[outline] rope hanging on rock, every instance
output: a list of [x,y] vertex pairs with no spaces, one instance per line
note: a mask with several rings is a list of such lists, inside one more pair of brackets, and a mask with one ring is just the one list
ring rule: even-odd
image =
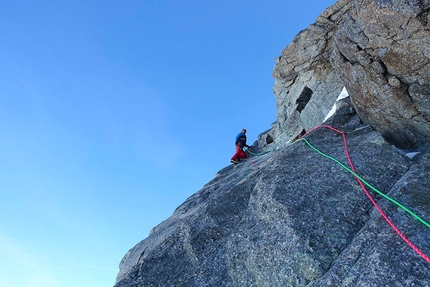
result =
[[[388,217],[382,209],[378,205],[366,188],[365,186],[367,186],[371,189],[398,206],[407,212],[415,218],[420,222],[429,228],[430,228],[430,224],[424,220],[407,208],[393,199],[381,192],[361,178],[356,172],[355,168],[350,157],[346,141],[346,138],[344,133],[332,127],[326,125],[322,125],[314,128],[309,131],[299,139],[294,142],[304,141],[308,146],[321,155],[337,163],[343,168],[354,175],[362,188],[366,195],[378,211],[387,222],[402,239],[418,254],[425,260],[430,264],[430,258],[409,240],[396,226]],[[343,138],[344,147],[346,156],[349,164],[351,168],[346,167],[346,166],[336,159],[322,152],[310,144],[304,137],[313,131],[320,128],[327,128],[331,130],[341,134]]]

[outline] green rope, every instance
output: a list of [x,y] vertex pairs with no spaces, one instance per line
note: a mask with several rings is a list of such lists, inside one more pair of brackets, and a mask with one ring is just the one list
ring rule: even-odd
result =
[[304,137],[300,139],[295,142],[301,141],[303,140],[308,146],[321,155],[335,162],[343,168],[352,174],[357,178],[362,181],[365,185],[377,193],[393,203],[402,209],[407,212],[427,227],[430,228],[430,224],[428,223],[420,217],[410,210],[395,200],[380,191],[371,185],[367,182],[361,177],[349,168],[336,159],[322,152],[310,144]]

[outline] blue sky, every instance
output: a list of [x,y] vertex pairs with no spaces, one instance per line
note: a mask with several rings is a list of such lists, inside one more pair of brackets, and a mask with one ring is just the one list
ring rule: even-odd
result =
[[299,31],[311,24],[321,12],[336,1],[253,1],[196,0],[118,1],[7,1],[0,3],[0,286],[17,287],[90,287],[113,286],[121,257],[149,233],[150,229],[172,214],[174,209],[211,179],[218,170],[228,165],[234,150],[233,139],[243,127],[248,128],[248,143],[252,142],[275,121],[275,100],[272,90],[274,60]]

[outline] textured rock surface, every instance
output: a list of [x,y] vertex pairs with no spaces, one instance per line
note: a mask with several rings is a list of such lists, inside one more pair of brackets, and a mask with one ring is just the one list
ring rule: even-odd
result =
[[[320,124],[345,85],[350,96],[337,104],[338,110],[326,123],[345,132],[350,154],[358,174],[370,184],[410,209],[426,221],[430,222],[430,51],[429,20],[430,0],[412,1],[390,0],[340,0],[321,14],[313,25],[299,33],[278,59],[274,70],[277,119],[272,128],[259,136],[257,144],[260,149],[267,148],[268,152],[255,156],[236,166],[231,165],[218,172],[214,179],[180,205],[172,216],[154,228],[149,236],[130,250],[123,258],[115,287],[161,286],[364,286],[430,286],[430,265],[402,240],[376,210],[351,173],[332,160],[318,153],[303,141],[291,143],[294,138]],[[384,197],[369,189],[379,205],[399,229],[429,257],[430,253],[430,229]],[[314,147],[348,165],[342,137],[328,128],[319,128],[305,137]],[[411,160],[391,144],[401,148],[419,148],[420,153]]]
[[[215,178],[183,203],[172,216],[153,229],[149,237],[142,241],[127,253],[121,263],[115,287],[146,286],[430,286],[430,265],[405,244],[376,211],[357,183],[356,178],[333,161],[318,154],[302,141],[248,159],[245,163],[229,166],[218,172]],[[385,142],[381,135],[368,126],[363,126],[346,98],[339,106],[340,110],[329,120],[329,124],[346,132],[349,151],[358,173],[372,185],[411,208],[423,218],[430,219],[429,192],[430,154],[423,152],[413,161]],[[388,201],[373,193],[384,210],[415,244],[428,254],[430,253],[430,229],[420,224]],[[314,130],[306,139],[315,147],[347,165],[342,137],[328,128]]]
[[[415,148],[430,141],[430,44],[430,29],[429,18],[430,1],[341,0],[321,14],[315,23],[297,35],[293,42],[282,52],[282,56],[277,59],[273,75],[276,80],[274,90],[277,100],[277,122],[274,127],[275,136],[281,134],[288,125],[295,126],[291,130],[294,135],[298,135],[303,129],[307,130],[320,122],[340,92],[344,84],[361,119],[380,132],[387,141],[401,148]],[[304,107],[298,99],[305,94],[313,95]]]

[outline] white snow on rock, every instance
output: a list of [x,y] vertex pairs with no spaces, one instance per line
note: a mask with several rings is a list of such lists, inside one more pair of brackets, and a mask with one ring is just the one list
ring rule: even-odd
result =
[[324,122],[328,119],[335,113],[336,109],[336,102],[340,100],[349,96],[349,95],[345,87],[344,87],[336,100],[336,101],[333,106],[329,112],[326,116],[323,122]]

